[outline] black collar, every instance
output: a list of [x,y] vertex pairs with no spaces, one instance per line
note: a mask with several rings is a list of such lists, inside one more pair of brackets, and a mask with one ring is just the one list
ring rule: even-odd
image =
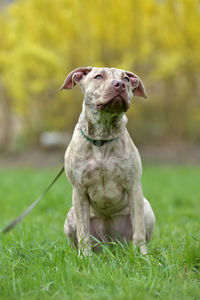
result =
[[86,135],[85,134],[81,128],[80,131],[83,137],[89,142],[98,147],[104,146],[103,145],[108,143],[116,139],[116,138],[111,139],[107,140],[95,140],[90,138]]

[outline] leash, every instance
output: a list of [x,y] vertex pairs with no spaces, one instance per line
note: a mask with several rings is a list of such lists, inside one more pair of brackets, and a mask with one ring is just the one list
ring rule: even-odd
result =
[[5,234],[15,227],[25,216],[27,216],[36,205],[46,194],[53,185],[61,175],[62,174],[64,170],[64,165],[60,170],[59,172],[49,185],[43,192],[28,208],[18,217],[14,220],[1,231],[1,232]]

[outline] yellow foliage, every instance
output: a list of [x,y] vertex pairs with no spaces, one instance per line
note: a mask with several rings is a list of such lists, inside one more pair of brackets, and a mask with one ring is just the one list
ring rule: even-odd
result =
[[[96,0],[89,0],[85,1],[79,0],[18,0],[0,12],[0,79],[3,84],[7,94],[12,98],[13,108],[19,113],[29,118],[32,124],[42,130],[53,127],[59,129],[70,128],[74,116],[77,116],[77,108],[80,102],[75,102],[73,98],[76,92],[60,94],[58,90],[68,72],[79,66],[93,65],[98,66],[103,65],[128,69],[140,75],[152,92],[151,98],[162,98],[165,103],[166,93],[170,84],[174,85],[178,78],[188,78],[188,85],[184,87],[178,84],[173,95],[174,99],[178,98],[185,102],[183,94],[188,95],[195,90],[195,78],[199,77],[200,63],[200,28],[199,24],[200,16],[199,0],[165,0],[161,1],[155,0]],[[191,97],[194,102],[199,95],[196,94]],[[36,113],[39,121],[35,124]],[[32,118],[31,111],[35,111]],[[142,117],[142,112],[137,114]]]

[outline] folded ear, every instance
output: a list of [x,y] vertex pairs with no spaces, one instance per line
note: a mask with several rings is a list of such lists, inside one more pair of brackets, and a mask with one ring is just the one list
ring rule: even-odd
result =
[[76,84],[82,80],[83,76],[87,75],[92,69],[92,67],[81,67],[74,70],[68,74],[63,84],[60,89],[60,90],[65,89],[72,89]]
[[131,83],[133,87],[133,92],[135,96],[137,96],[147,98],[147,96],[145,88],[143,82],[141,80],[136,74],[129,72],[125,71],[126,75],[130,78]]

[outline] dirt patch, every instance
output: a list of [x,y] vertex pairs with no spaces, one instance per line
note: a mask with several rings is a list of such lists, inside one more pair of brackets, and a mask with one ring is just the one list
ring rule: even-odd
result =
[[[200,165],[200,145],[192,145],[183,144],[179,145],[161,145],[138,146],[138,147],[143,163],[159,164],[163,163],[168,164],[185,164]],[[1,156],[0,157],[0,167],[34,167],[38,168],[43,167],[57,167],[62,166],[64,160],[64,156],[65,150],[53,150],[49,151],[40,149],[33,149],[22,153],[15,154],[17,153]]]
[[49,151],[38,149],[34,149],[21,153],[15,153],[7,155],[1,156],[0,159],[0,166],[3,167],[34,167],[38,168],[43,167],[47,168],[48,167],[53,167],[62,166],[64,161],[64,150],[53,150]]
[[175,145],[171,144],[169,145],[164,145],[154,146],[150,145],[148,146],[138,147],[142,158],[143,162],[150,163],[155,163],[176,164],[183,164],[200,165],[200,145],[182,144],[177,144]]

